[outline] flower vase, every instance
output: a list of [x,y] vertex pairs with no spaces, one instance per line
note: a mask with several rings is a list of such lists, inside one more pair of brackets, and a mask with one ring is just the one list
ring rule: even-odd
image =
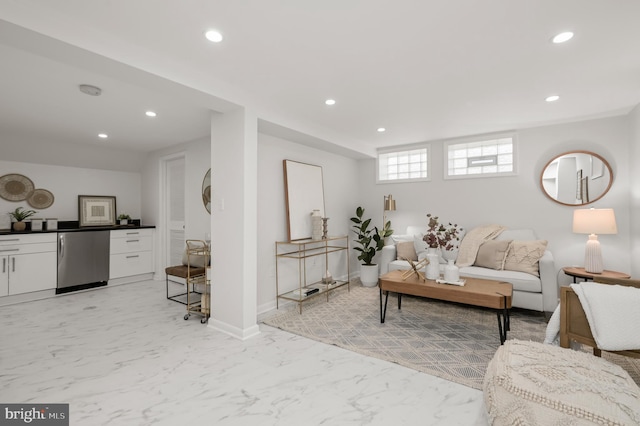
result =
[[455,265],[453,260],[448,260],[448,264],[445,266],[444,271],[444,280],[448,282],[458,282],[460,279],[459,272],[459,268]]
[[319,210],[315,209],[311,214],[311,223],[312,227],[311,238],[314,240],[320,240],[322,237],[323,228],[322,217]]
[[429,262],[426,267],[426,278],[430,280],[436,280],[439,276],[439,255],[435,253],[426,253],[426,257]]

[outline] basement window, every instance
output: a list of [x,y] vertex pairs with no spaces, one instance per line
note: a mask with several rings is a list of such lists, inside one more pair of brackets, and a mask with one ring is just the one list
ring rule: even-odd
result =
[[464,142],[458,141],[447,142],[444,146],[446,179],[505,176],[512,176],[517,174],[516,165],[516,150],[515,137],[511,135],[500,135],[495,137],[470,140]]
[[430,145],[422,145],[404,149],[395,148],[379,150],[377,157],[377,183],[384,183],[426,181],[430,180],[429,166],[430,154]]

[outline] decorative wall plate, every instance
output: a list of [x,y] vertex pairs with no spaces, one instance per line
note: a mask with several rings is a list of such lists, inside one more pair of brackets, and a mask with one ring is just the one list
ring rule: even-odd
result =
[[32,193],[28,198],[27,201],[30,206],[34,208],[41,209],[45,209],[49,207],[53,204],[54,200],[53,194],[49,191],[45,189],[35,189]]
[[18,174],[6,174],[0,178],[0,196],[6,200],[11,201],[21,201],[26,199],[30,196],[34,189],[34,185],[32,181],[25,176]]

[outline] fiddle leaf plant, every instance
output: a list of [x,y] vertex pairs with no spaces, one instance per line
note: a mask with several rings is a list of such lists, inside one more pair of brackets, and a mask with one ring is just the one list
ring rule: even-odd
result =
[[355,224],[351,226],[358,239],[353,241],[359,245],[354,247],[359,253],[358,260],[362,261],[362,265],[373,265],[372,261],[377,251],[381,251],[385,243],[385,238],[391,236],[393,233],[390,220],[384,224],[384,228],[380,230],[376,227],[369,229],[371,219],[363,219],[364,211],[363,207],[357,207],[356,212],[356,216],[349,219]]
[[14,218],[17,222],[21,222],[26,219],[36,214],[36,211],[32,210],[24,210],[23,207],[17,207],[13,212],[9,212],[9,215]]

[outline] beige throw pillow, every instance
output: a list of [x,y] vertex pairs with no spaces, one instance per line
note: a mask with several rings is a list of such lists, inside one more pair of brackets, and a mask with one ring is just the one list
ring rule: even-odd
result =
[[487,268],[498,270],[504,269],[504,262],[510,245],[512,241],[510,240],[489,240],[480,245],[474,265]]
[[413,240],[406,242],[401,242],[397,243],[396,247],[397,253],[397,260],[402,260],[409,259],[407,260],[417,261],[418,259],[415,249]]
[[525,272],[539,277],[539,260],[543,255],[546,249],[547,244],[547,240],[533,240],[531,241],[512,241],[505,259],[504,270]]

